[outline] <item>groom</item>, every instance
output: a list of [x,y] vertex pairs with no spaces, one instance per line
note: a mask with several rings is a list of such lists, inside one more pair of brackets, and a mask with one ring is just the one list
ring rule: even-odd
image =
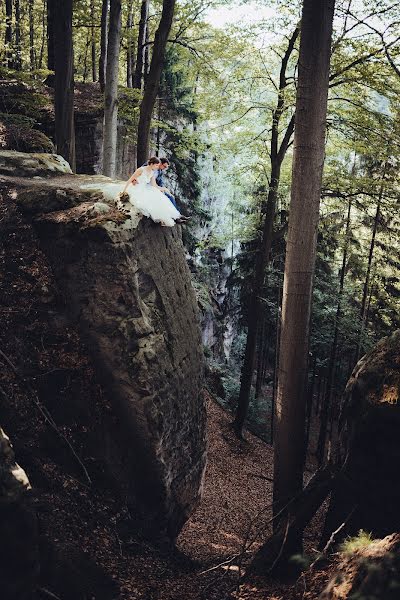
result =
[[[165,187],[164,182],[164,173],[169,169],[170,163],[167,158],[160,158],[160,164],[158,169],[154,173],[155,182],[159,188],[170,201],[177,210],[179,210],[174,197],[169,190]],[[175,222],[180,223],[184,223],[191,218],[186,216],[181,215],[180,219]],[[141,166],[147,166],[147,162],[145,164]],[[136,182],[132,182],[135,184]]]
[[160,165],[158,170],[154,174],[155,180],[158,186],[161,190],[167,197],[177,210],[177,205],[173,196],[165,186],[163,177],[164,173],[169,169],[170,163],[167,158],[160,158]]
[[[164,185],[163,175],[165,171],[169,168],[170,163],[167,158],[160,158],[160,163],[158,169],[154,171],[153,177],[157,186],[161,192],[165,195],[177,210],[179,210],[177,207],[174,196],[171,193]],[[182,214],[179,219],[175,220],[177,224],[184,224],[191,218]],[[129,199],[128,193],[124,193],[126,194],[120,196],[119,201],[120,203],[125,201],[125,196]],[[131,180],[131,185],[136,185],[137,181],[135,178]],[[144,163],[143,167],[146,167],[148,163]],[[151,186],[151,183],[147,184]]]

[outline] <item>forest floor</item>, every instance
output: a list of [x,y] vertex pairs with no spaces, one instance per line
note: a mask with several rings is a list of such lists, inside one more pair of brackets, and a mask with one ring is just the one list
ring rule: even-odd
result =
[[[33,501],[40,525],[42,565],[40,585],[62,600],[94,599],[106,600],[287,600],[318,597],[317,591],[298,596],[296,586],[260,579],[239,585],[239,573],[270,530],[273,465],[273,448],[248,432],[244,442],[237,441],[230,426],[231,416],[207,394],[208,422],[208,460],[203,500],[181,532],[175,552],[169,548],[160,550],[133,536],[129,528],[129,510],[102,468],[99,450],[106,443],[99,433],[103,420],[111,418],[110,409],[77,331],[63,320],[58,310],[59,301],[51,270],[32,230],[5,196],[2,201],[0,185],[0,318],[0,349],[4,352],[0,373],[0,394],[1,424],[12,439],[18,460],[29,476],[33,487]],[[310,552],[317,544],[322,521],[320,512],[305,533],[305,551]],[[69,439],[91,474],[94,485],[85,484],[81,469],[64,443],[62,435]],[[40,410],[45,404],[57,423],[59,435],[47,425]],[[17,375],[4,360],[4,354],[16,367]],[[38,592],[34,599],[48,598],[45,592]]]

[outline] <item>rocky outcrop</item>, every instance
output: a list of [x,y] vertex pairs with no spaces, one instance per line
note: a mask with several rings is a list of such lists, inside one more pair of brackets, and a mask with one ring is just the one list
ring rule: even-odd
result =
[[[319,598],[321,600],[373,599],[396,600],[400,594],[400,534],[393,534],[381,540],[374,540],[353,552],[343,553],[335,574]],[[311,597],[306,594],[303,598]]]
[[72,173],[71,168],[64,158],[58,155],[43,153],[32,154],[19,152],[11,150],[2,150],[0,153],[0,175],[7,175],[17,177],[41,177],[56,174],[61,174]]
[[340,431],[337,460],[338,464],[343,465],[332,497],[325,530],[325,539],[329,539],[330,533],[345,521],[346,525],[342,533],[355,534],[361,528],[372,533],[377,537],[383,537],[395,531],[400,531],[400,518],[398,508],[400,501],[400,481],[398,475],[398,467],[400,459],[400,330],[389,337],[382,339],[377,346],[362,358],[355,367],[345,391],[340,422]]
[[[205,415],[202,391],[203,360],[196,301],[184,255],[179,228],[163,228],[133,212],[128,219],[113,208],[114,184],[106,178],[69,175],[67,166],[64,173],[44,172],[39,164],[36,173],[32,163],[29,179],[21,177],[16,154],[11,161],[0,153],[0,172],[19,208],[34,225],[43,248],[52,266],[70,321],[78,326],[94,358],[101,381],[108,392],[115,418],[107,424],[102,441],[108,462],[136,511],[136,521],[148,536],[174,538],[200,498],[205,464]],[[32,155],[31,160],[40,162],[40,157]],[[58,162],[57,158],[49,157],[50,161]],[[23,154],[19,161],[27,161]]]
[[27,497],[27,492],[30,488],[30,484],[25,472],[16,462],[13,449],[8,437],[0,426],[0,570],[1,596],[10,600],[17,600],[30,598],[38,575],[38,541],[36,519]]

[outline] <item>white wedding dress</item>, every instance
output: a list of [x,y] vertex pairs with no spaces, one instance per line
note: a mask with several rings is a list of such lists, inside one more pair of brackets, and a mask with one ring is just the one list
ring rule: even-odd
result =
[[147,173],[144,168],[142,174],[136,178],[137,183],[128,187],[128,193],[131,204],[141,213],[156,222],[160,222],[165,225],[171,227],[175,225],[175,219],[179,219],[181,215],[177,209],[173,205],[164,193],[157,188],[149,184],[153,175],[152,172]]

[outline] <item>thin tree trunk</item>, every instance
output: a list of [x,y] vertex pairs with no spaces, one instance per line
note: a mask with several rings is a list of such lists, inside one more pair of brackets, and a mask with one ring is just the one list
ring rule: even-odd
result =
[[14,48],[15,53],[14,68],[19,71],[22,69],[22,60],[21,37],[21,19],[20,4],[20,0],[14,0],[15,14],[15,50]]
[[359,359],[362,346],[366,317],[366,303],[368,295],[369,285],[374,252],[377,229],[379,224],[381,204],[384,192],[387,163],[385,163],[382,176],[374,222],[370,245],[366,275],[363,290],[363,294],[360,313],[361,317],[361,325],[356,352],[355,363],[357,363]]
[[263,346],[262,367],[262,374],[261,372],[262,380],[262,384],[265,384],[266,380],[266,375],[268,364],[269,352],[271,333],[271,324],[269,320],[268,321],[267,328],[265,336],[265,338]]
[[42,21],[42,34],[40,51],[38,64],[38,68],[42,70],[44,53],[47,37],[47,28],[46,24],[47,14],[46,16],[47,11],[46,9],[47,5],[47,1],[43,0]]
[[34,71],[36,67],[34,43],[34,11],[33,13],[34,5],[34,0],[29,0],[29,39],[30,61],[30,71]]
[[142,81],[144,70],[145,43],[146,41],[146,28],[148,16],[149,6],[149,0],[142,0],[141,7],[139,26],[137,44],[137,52],[136,61],[135,72],[133,80],[133,87],[140,90],[142,87]]
[[[48,70],[54,72],[55,70],[55,14],[56,0],[47,0],[47,66]],[[46,79],[46,85],[52,87],[54,86],[54,75],[50,74]]]
[[317,396],[315,405],[314,410],[315,415],[318,415],[320,406],[320,402],[321,390],[322,378],[321,371],[320,369],[317,375]]
[[255,399],[259,398],[261,394],[262,384],[262,365],[263,351],[265,331],[265,314],[263,314],[261,318],[261,325],[259,328],[259,332],[257,348],[257,365],[255,393]]
[[9,68],[13,67],[12,53],[13,35],[13,28],[12,24],[13,20],[13,4],[12,0],[5,0],[6,18],[5,40],[6,50],[6,63]]
[[268,265],[270,252],[272,243],[273,227],[277,201],[281,167],[284,158],[293,132],[294,122],[293,117],[289,124],[281,144],[279,148],[279,123],[285,106],[286,72],[287,66],[299,34],[299,28],[297,27],[291,37],[281,65],[279,90],[277,104],[273,116],[270,153],[271,167],[270,183],[266,205],[263,227],[259,250],[257,254],[254,275],[250,297],[248,315],[248,328],[245,351],[241,374],[241,383],[237,409],[233,425],[238,438],[242,437],[244,424],[247,416],[254,368],[257,332],[260,315],[260,298],[264,282],[265,271]]
[[334,387],[335,375],[335,368],[337,357],[338,338],[339,332],[339,326],[341,318],[341,312],[344,284],[347,263],[352,203],[352,196],[349,197],[345,233],[345,238],[339,287],[338,301],[335,319],[333,338],[330,354],[330,358],[328,368],[326,393],[321,406],[319,435],[317,447],[317,455],[319,467],[321,466],[325,453],[325,446],[327,431],[329,410],[332,403],[332,396]]
[[[281,522],[290,518],[290,510],[283,510],[290,500],[301,492],[303,485],[305,417],[305,398],[304,389],[308,358],[310,317],[318,222],[324,154],[330,54],[334,5],[334,0],[303,0],[296,111],[291,197],[285,267],[278,379],[275,419],[273,505],[275,531]],[[284,564],[289,557],[302,551],[302,532],[300,527],[283,544],[278,562]]]
[[127,25],[127,55],[126,59],[127,75],[127,79],[126,84],[128,88],[132,88],[133,82],[133,73],[132,69],[133,63],[133,36],[132,38],[133,30],[133,0],[131,0],[128,8]]
[[280,284],[277,305],[276,328],[275,351],[275,356],[273,374],[273,383],[271,405],[271,424],[270,429],[271,433],[270,440],[272,446],[274,439],[274,417],[276,402],[278,370],[279,358],[280,346],[281,320],[281,309],[282,291],[282,287]]
[[149,73],[150,59],[149,28],[149,23],[148,20],[146,24],[145,37],[144,58],[144,63],[143,76],[144,86],[146,85],[148,74]]
[[84,65],[83,72],[83,82],[86,83],[88,75],[89,68],[88,65],[88,60],[89,48],[91,45],[91,33],[88,28],[86,35],[86,40],[84,57],[83,61]]
[[151,119],[158,91],[162,67],[164,62],[166,46],[173,19],[175,4],[175,0],[163,0],[163,6],[161,19],[155,35],[151,63],[142,101],[140,107],[137,141],[137,164],[141,165],[148,159],[150,143],[149,137],[150,131]]
[[372,297],[374,289],[374,283],[375,269],[372,278],[372,282],[369,295],[365,313],[365,324],[367,324],[369,319],[369,314],[371,302]]
[[158,100],[157,119],[158,122],[157,127],[156,144],[157,152],[156,156],[160,156],[161,140],[161,130],[160,126],[161,120],[161,99],[159,96]]
[[75,142],[74,119],[74,69],[72,27],[73,0],[54,0],[54,36],[57,42],[54,47],[55,87],[54,95],[55,117],[55,139],[58,154],[61,154],[69,163],[75,173]]
[[305,446],[304,451],[305,461],[306,461],[309,442],[310,431],[312,418],[312,409],[313,405],[316,374],[316,368],[317,356],[313,356],[313,362],[311,382],[307,395],[307,412],[306,425]]
[[97,81],[96,46],[95,29],[95,0],[91,0],[91,52],[92,74],[92,81],[95,82]]
[[103,145],[103,174],[110,177],[115,177],[116,173],[117,128],[118,112],[118,74],[121,26],[121,0],[110,0],[110,21],[107,48],[107,60],[106,77],[104,97],[104,122]]
[[105,85],[106,71],[107,49],[107,40],[108,22],[109,4],[109,0],[102,0],[101,27],[100,53],[99,62],[99,82],[101,91],[104,92]]

